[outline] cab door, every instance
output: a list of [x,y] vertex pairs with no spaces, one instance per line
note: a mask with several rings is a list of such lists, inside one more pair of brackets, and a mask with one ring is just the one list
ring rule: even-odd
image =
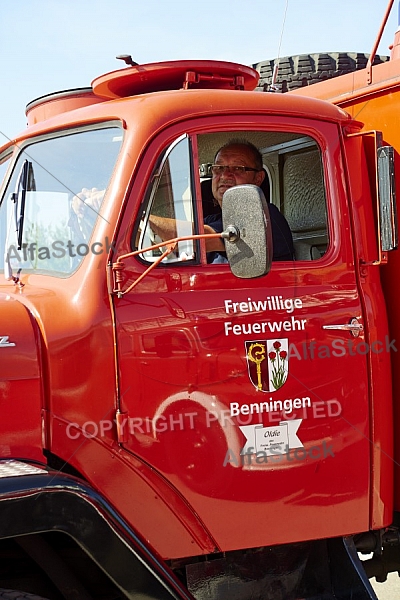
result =
[[148,151],[159,160],[150,171],[143,168],[138,177],[150,180],[137,220],[126,217],[118,247],[123,254],[136,248],[143,249],[141,256],[125,260],[124,282],[125,290],[160,256],[160,249],[145,250],[163,239],[150,225],[158,219],[175,220],[175,234],[184,236],[201,230],[202,221],[198,164],[210,161],[218,145],[241,135],[261,148],[271,187],[271,197],[291,225],[297,256],[292,262],[274,262],[269,275],[256,279],[235,279],[227,264],[206,264],[204,244],[197,241],[183,241],[127,294],[114,298],[118,352],[121,424],[120,441],[124,449],[161,474],[187,500],[223,551],[348,534],[368,529],[370,480],[369,409],[367,364],[365,340],[366,327],[358,284],[346,194],[342,180],[338,128],[334,123],[272,118],[256,132],[250,123],[239,123],[234,130],[180,136],[168,143],[160,137]]

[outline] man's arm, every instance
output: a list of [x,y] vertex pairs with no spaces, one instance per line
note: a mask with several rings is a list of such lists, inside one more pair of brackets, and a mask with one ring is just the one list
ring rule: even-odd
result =
[[[189,228],[187,227],[194,225],[189,222],[183,221],[179,221],[169,218],[151,215],[149,218],[149,224],[154,233],[159,236],[161,240],[166,241],[178,237],[178,230],[181,235],[191,235],[192,231],[185,234],[182,232]],[[215,239],[206,239],[206,252],[219,251],[225,251],[225,247],[222,239],[213,238]],[[205,224],[204,227],[204,233],[209,234],[220,233],[217,231],[209,225]]]
[[[222,238],[218,239],[219,238],[214,238],[212,239],[206,239],[206,252],[223,251],[224,253],[225,249],[225,246],[223,241]],[[204,232],[208,234],[221,233],[216,231],[209,225],[204,224]]]
[[[204,220],[204,232],[212,234],[213,233],[221,233],[223,230],[222,217],[221,213],[206,216]],[[215,238],[213,239],[206,240],[206,252],[225,252],[225,245],[222,239]]]
[[[149,220],[149,224],[151,229],[162,241],[166,241],[177,237],[177,222],[175,219],[150,215]],[[187,225],[187,222],[181,222],[184,223]]]

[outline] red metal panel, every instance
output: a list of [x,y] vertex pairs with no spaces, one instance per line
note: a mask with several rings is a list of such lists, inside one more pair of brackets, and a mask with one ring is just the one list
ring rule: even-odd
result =
[[41,372],[39,358],[40,339],[38,329],[34,319],[23,304],[18,302],[18,293],[0,294],[0,393],[1,411],[0,456],[5,457],[24,457],[38,460],[42,458],[42,438],[41,415],[42,402],[41,385]]
[[[354,350],[351,334],[324,331],[322,326],[348,322],[355,317],[368,328],[360,297],[350,233],[350,221],[340,169],[340,145],[337,127],[321,123],[317,130],[308,120],[291,121],[292,130],[316,136],[325,154],[331,245],[324,258],[314,263],[275,264],[268,277],[245,281],[234,278],[226,266],[160,268],[121,300],[115,300],[120,373],[121,409],[131,417],[127,450],[155,468],[187,499],[223,551],[347,534],[368,529],[370,512],[370,447],[369,386],[365,354]],[[249,376],[249,343],[259,340],[288,344],[291,353],[289,375],[281,390],[263,394],[254,386],[255,376]],[[299,419],[297,434],[303,445],[301,452],[294,445],[284,459],[242,465],[239,454],[247,439],[240,426],[261,425],[262,433],[291,427],[288,423]],[[251,407],[278,400],[293,409],[249,414]],[[144,269],[134,258],[125,267],[126,281],[134,280]],[[121,254],[128,251],[129,235],[120,239]],[[127,216],[120,231],[129,232],[132,219]],[[238,407],[248,412],[234,414]],[[151,156],[158,155],[153,146]]]
[[[370,421],[366,359],[361,353],[332,355],[332,345],[337,333],[326,333],[321,326],[356,318],[368,326],[360,296],[341,168],[338,124],[350,121],[338,108],[313,100],[218,90],[213,92],[183,91],[91,106],[70,113],[56,116],[48,124],[31,126],[25,137],[47,130],[118,117],[127,121],[126,145],[106,196],[102,221],[94,234],[103,240],[118,231],[116,255],[130,251],[130,233],[157,155],[169,140],[191,125],[181,121],[193,115],[192,127],[201,128],[199,117],[208,116],[208,132],[226,126],[240,110],[247,127],[274,121],[283,131],[291,120],[294,130],[318,137],[325,157],[332,244],[325,258],[312,264],[274,265],[269,277],[240,283],[225,267],[181,267],[155,270],[131,294],[116,303],[117,340],[114,340],[106,276],[107,254],[86,257],[78,271],[66,281],[44,276],[24,276],[23,300],[38,319],[48,357],[46,365],[46,408],[53,415],[49,424],[51,451],[78,469],[165,558],[210,553],[214,547],[225,550],[351,533],[369,529]],[[297,434],[308,454],[292,451],[285,462],[235,465],[246,438],[239,426],[262,423],[263,427],[284,427],[295,418],[301,420]],[[299,357],[291,356],[289,375],[281,389],[269,394],[257,390],[249,375],[248,342],[260,340],[260,323],[267,323],[263,339],[286,340],[298,349]],[[230,404],[251,405],[270,399],[292,399],[292,412],[234,417]],[[122,411],[132,419],[126,449],[116,445],[115,411],[117,407],[117,384]],[[267,302],[266,309],[233,312],[233,302]],[[37,439],[40,406],[27,397],[32,428]],[[127,264],[125,276],[133,280],[145,267],[134,259]],[[373,304],[380,285],[376,281],[368,292],[368,302]],[[331,349],[330,358],[318,354],[323,345]],[[94,438],[81,434],[94,426],[98,427]],[[157,431],[148,418],[160,417]],[[118,346],[119,364],[114,363],[115,342]],[[120,205],[128,198],[129,204],[125,214]],[[286,301],[301,299],[293,309]],[[234,456],[223,466],[229,449]],[[296,398],[310,400],[297,407]],[[13,284],[5,284],[4,289],[14,292]],[[378,313],[368,307],[368,316]]]

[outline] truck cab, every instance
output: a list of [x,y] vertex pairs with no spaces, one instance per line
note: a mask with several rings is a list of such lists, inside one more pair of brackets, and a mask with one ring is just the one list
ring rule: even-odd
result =
[[[356,552],[356,540],[379,536],[393,523],[392,402],[390,353],[397,350],[388,332],[385,301],[377,262],[382,256],[376,212],[376,184],[368,175],[372,151],[359,134],[361,125],[340,108],[316,99],[253,92],[259,75],[249,67],[211,60],[132,66],[97,78],[91,88],[48,96],[28,106],[28,130],[1,149],[0,247],[4,250],[0,288],[0,335],[2,411],[1,463],[18,474],[2,476],[4,499],[13,500],[21,465],[44,474],[50,487],[41,486],[40,496],[54,498],[53,478],[67,498],[69,486],[78,486],[77,519],[88,496],[101,501],[110,531],[121,530],[131,551],[161,583],[162,593],[201,600],[226,598],[226,589],[235,589],[235,599],[255,598],[279,585],[282,598],[334,597],[342,585],[342,597],[374,597]],[[259,276],[252,276],[245,251],[240,257],[244,266],[238,278],[233,264],[208,262],[204,215],[221,210],[210,196],[211,166],[219,149],[233,139],[253,143],[262,154],[265,181],[262,199],[267,243],[273,239],[268,206],[274,205],[290,227],[294,248],[292,260],[271,260]],[[62,531],[91,557],[124,597],[139,598],[149,587],[134,589],[94,552],[97,544],[82,541],[78,532],[51,511],[47,520],[2,534],[5,549],[17,537],[42,538],[63,557]],[[249,215],[240,226],[245,241],[257,200],[252,191],[238,189],[233,194]],[[152,228],[153,216],[174,222],[174,241],[171,245]],[[38,593],[21,574],[20,589]],[[77,578],[77,560],[68,566]],[[47,587],[43,595],[53,599],[55,592]],[[8,588],[6,573],[0,583]],[[47,539],[51,530],[60,537]]]

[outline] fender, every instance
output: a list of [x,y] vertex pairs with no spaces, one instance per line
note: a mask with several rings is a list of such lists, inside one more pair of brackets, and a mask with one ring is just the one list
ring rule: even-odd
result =
[[134,599],[143,593],[146,597],[167,600],[177,599],[191,600],[192,596],[187,593],[165,564],[148,548],[104,499],[84,482],[63,473],[49,470],[42,465],[30,464],[15,460],[2,460],[0,464],[0,516],[2,524],[1,537],[6,538],[52,531],[58,531],[70,535],[114,582],[128,598]]
[[[42,461],[42,449],[44,441],[44,431],[42,427],[42,419],[44,404],[43,357],[42,350],[43,346],[41,333],[36,319],[29,307],[25,305],[23,299],[16,295],[0,292],[0,379],[2,383],[1,394],[3,417],[1,440],[3,456],[22,456],[26,459],[36,461]],[[5,426],[4,415],[7,414],[7,422]]]

